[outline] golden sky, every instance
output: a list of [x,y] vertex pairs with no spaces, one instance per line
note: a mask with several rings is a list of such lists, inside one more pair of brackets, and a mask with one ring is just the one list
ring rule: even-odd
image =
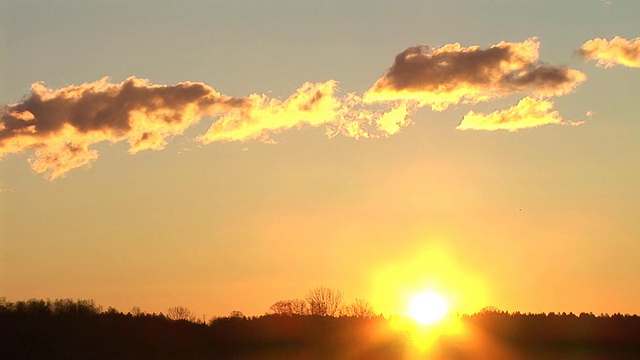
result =
[[310,288],[324,285],[342,290],[347,301],[363,297],[384,314],[406,313],[410,296],[431,289],[447,296],[457,312],[474,312],[488,305],[511,311],[638,312],[640,244],[640,147],[639,134],[640,32],[635,15],[640,13],[640,4],[632,0],[598,1],[408,1],[402,3],[374,2],[223,1],[183,4],[167,2],[70,2],[1,1],[0,118],[0,295],[12,300],[32,298],[88,298],[126,312],[134,306],[158,313],[178,304],[211,317],[239,310],[250,315],[262,315],[275,301],[303,297]]

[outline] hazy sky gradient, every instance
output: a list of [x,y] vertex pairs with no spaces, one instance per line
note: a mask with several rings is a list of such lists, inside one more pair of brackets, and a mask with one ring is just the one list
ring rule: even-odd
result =
[[31,84],[41,81],[53,89],[96,81],[108,75],[117,84],[132,76],[165,86],[187,81],[203,82],[226,96],[242,98],[254,93],[285,100],[306,82],[338,81],[338,97],[353,92],[362,96],[394,64],[397,54],[422,43],[437,49],[452,43],[486,49],[501,42],[520,43],[537,36],[541,63],[583,72],[587,79],[568,94],[552,98],[553,108],[566,122],[585,122],[579,126],[547,125],[515,132],[455,129],[469,112],[487,114],[512,108],[528,94],[510,93],[487,102],[454,104],[442,112],[412,105],[411,123],[393,135],[358,140],[341,134],[328,139],[324,126],[295,128],[270,135],[270,141],[218,142],[205,144],[196,140],[218,119],[207,117],[169,140],[164,150],[129,154],[127,142],[91,144],[100,156],[87,168],[74,169],[52,182],[34,172],[27,161],[35,150],[4,155],[0,163],[0,295],[12,300],[31,298],[91,298],[125,312],[136,306],[156,313],[181,304],[200,314],[227,315],[232,309],[259,316],[278,300],[303,297],[308,288],[322,285],[341,289],[347,299],[368,298],[377,310],[388,314],[405,312],[406,296],[431,287],[452,297],[458,310],[471,312],[488,305],[511,311],[640,312],[640,215],[640,69],[621,65],[605,68],[579,57],[578,51],[589,39],[639,38],[640,2],[633,0],[605,2],[596,0],[308,1],[17,1],[0,0],[0,104],[18,103],[29,95]]

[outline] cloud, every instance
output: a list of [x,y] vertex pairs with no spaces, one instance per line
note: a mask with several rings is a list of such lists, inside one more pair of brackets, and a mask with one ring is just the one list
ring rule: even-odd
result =
[[212,120],[208,130],[194,139],[201,143],[259,140],[265,142],[274,142],[272,135],[303,127],[324,127],[329,138],[340,134],[358,139],[387,137],[397,133],[412,123],[410,116],[417,107],[428,106],[437,111],[442,111],[454,104],[487,101],[522,92],[528,96],[510,109],[484,114],[471,111],[465,115],[457,129],[492,130],[502,129],[510,131],[550,124],[579,124],[565,121],[552,109],[554,103],[543,98],[568,94],[587,78],[581,71],[545,64],[538,61],[539,44],[536,37],[520,42],[501,42],[485,49],[478,46],[464,47],[457,43],[433,49],[426,46],[411,47],[397,55],[394,64],[361,96],[354,93],[339,95],[338,82],[334,80],[316,83],[305,83],[284,100],[261,94],[234,97],[222,94],[209,85],[197,82],[184,82],[173,85],[153,85],[149,80],[131,77],[120,83],[110,83],[107,77],[97,81],[55,89],[48,88],[42,83],[33,84],[29,95],[22,102],[6,105],[0,109],[0,159],[7,155],[32,150],[33,154],[28,161],[33,170],[51,180],[62,177],[72,169],[89,166],[100,156],[93,145],[102,142],[116,143],[126,141],[132,154],[145,150],[162,150],[172,137],[184,134],[187,129],[205,118]]
[[597,60],[597,66],[607,68],[613,67],[615,65],[621,65],[634,68],[640,68],[640,37],[630,40],[617,36],[610,41],[603,38],[598,38],[587,41],[583,44],[578,52],[585,60]]
[[207,132],[197,139],[203,143],[253,140],[270,141],[269,135],[304,126],[316,127],[328,126],[328,133],[341,133],[349,137],[360,138],[378,137],[396,133],[402,127],[409,123],[407,105],[399,102],[392,109],[385,112],[378,112],[363,108],[362,99],[353,93],[340,98],[336,94],[337,81],[333,80],[316,84],[304,83],[295,93],[285,100],[269,98],[262,94],[252,94],[247,97],[243,106],[233,109],[211,125]]
[[487,114],[470,111],[463,118],[457,129],[462,130],[487,130],[489,131],[502,130],[513,132],[523,129],[532,128],[550,124],[563,125],[579,125],[583,122],[575,122],[565,121],[557,111],[552,111],[553,105],[553,101],[529,97],[525,97],[518,102],[518,104],[508,109]]
[[613,3],[613,1],[611,0],[600,0],[603,4],[606,7],[610,7]]
[[41,83],[33,83],[30,95],[20,103],[5,105],[0,114],[0,158],[8,154],[21,152],[30,149],[35,149],[35,155],[28,160],[32,168],[52,180],[63,175],[71,169],[90,165],[98,156],[98,152],[89,148],[96,143],[106,141],[111,142],[128,141],[130,154],[145,150],[159,150],[164,148],[169,138],[182,133],[204,116],[211,116],[242,105],[244,100],[222,95],[204,83],[186,82],[171,86],[150,84],[148,80],[131,77],[118,84],[110,84],[107,77],[94,82],[52,90]]
[[538,61],[539,43],[534,37],[521,42],[501,42],[488,48],[482,48],[478,46],[462,47],[459,43],[449,44],[439,48],[431,48],[427,45],[410,47],[396,56],[394,63],[387,71],[365,94],[364,99],[368,102],[399,100],[418,102],[418,106],[428,106],[437,111],[446,110],[449,106],[461,103],[475,103],[494,99],[517,93],[523,93],[538,97],[560,96],[571,92],[586,79],[586,75],[578,70],[544,64]]
[[259,140],[271,142],[270,135],[301,126],[326,126],[328,134],[336,135],[340,133],[355,138],[368,138],[392,135],[410,123],[408,104],[400,102],[391,104],[389,110],[364,104],[361,97],[351,93],[339,98],[336,94],[337,81],[312,84],[307,82],[286,100],[273,99],[259,93],[240,98],[223,95],[205,83],[185,82],[174,85],[155,85],[144,79],[132,77],[114,85],[106,77],[98,81],[55,89],[48,88],[42,83],[32,84],[31,94],[20,103],[5,105],[0,111],[0,157],[33,149],[35,154],[27,159],[33,170],[51,180],[63,176],[72,169],[89,166],[99,157],[98,151],[90,147],[96,143],[128,141],[131,154],[146,150],[162,150],[167,144],[169,139],[184,132],[205,117],[218,118],[205,133],[196,139],[202,142]]

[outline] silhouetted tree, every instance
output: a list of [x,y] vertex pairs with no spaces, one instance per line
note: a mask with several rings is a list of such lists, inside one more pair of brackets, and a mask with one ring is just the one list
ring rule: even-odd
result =
[[283,315],[305,315],[309,313],[308,304],[304,301],[300,299],[294,299],[292,300],[282,300],[277,302],[270,306],[268,314]]
[[192,322],[196,321],[196,317],[192,311],[185,307],[181,306],[175,306],[167,310],[167,317],[172,320],[184,320]]
[[56,299],[50,306],[54,314],[74,315],[78,316],[85,315],[98,314],[102,311],[102,307],[96,304],[94,300],[89,299],[73,301],[72,299]]
[[319,287],[312,289],[307,293],[306,300],[309,306],[309,312],[311,315],[328,316],[336,316],[342,304],[343,297],[341,292],[338,290],[325,287]]
[[5,298],[7,297],[0,297],[0,312],[3,311],[9,311],[12,304]]
[[356,299],[354,302],[348,305],[344,309],[344,315],[353,317],[366,318],[371,318],[376,315],[373,308],[367,300],[361,299]]
[[120,314],[120,313],[116,308],[110,306],[109,308],[108,306],[108,310],[107,308],[106,314]]
[[492,306],[487,306],[483,308],[482,308],[479,313],[482,314],[487,314],[494,313],[498,314],[503,312],[496,307]]
[[245,316],[241,311],[235,310],[233,311],[231,311],[229,317],[232,318],[244,318]]

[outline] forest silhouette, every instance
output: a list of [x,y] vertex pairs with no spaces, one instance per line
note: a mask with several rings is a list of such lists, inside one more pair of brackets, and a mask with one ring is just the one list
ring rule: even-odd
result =
[[[469,315],[455,315],[464,335],[441,334],[436,327],[414,325],[401,327],[394,326],[400,319],[376,314],[366,300],[360,299],[348,305],[343,304],[342,294],[334,289],[321,287],[310,290],[304,299],[282,300],[275,302],[263,316],[246,317],[239,311],[233,311],[227,316],[205,319],[196,317],[187,307],[176,306],[163,313],[147,313],[136,307],[125,313],[110,307],[105,310],[92,300],[29,300],[12,302],[0,297],[0,358],[5,359],[495,359],[640,359],[640,316],[627,314],[551,313],[511,313],[491,308]],[[416,331],[431,335],[421,338],[413,335]]]

